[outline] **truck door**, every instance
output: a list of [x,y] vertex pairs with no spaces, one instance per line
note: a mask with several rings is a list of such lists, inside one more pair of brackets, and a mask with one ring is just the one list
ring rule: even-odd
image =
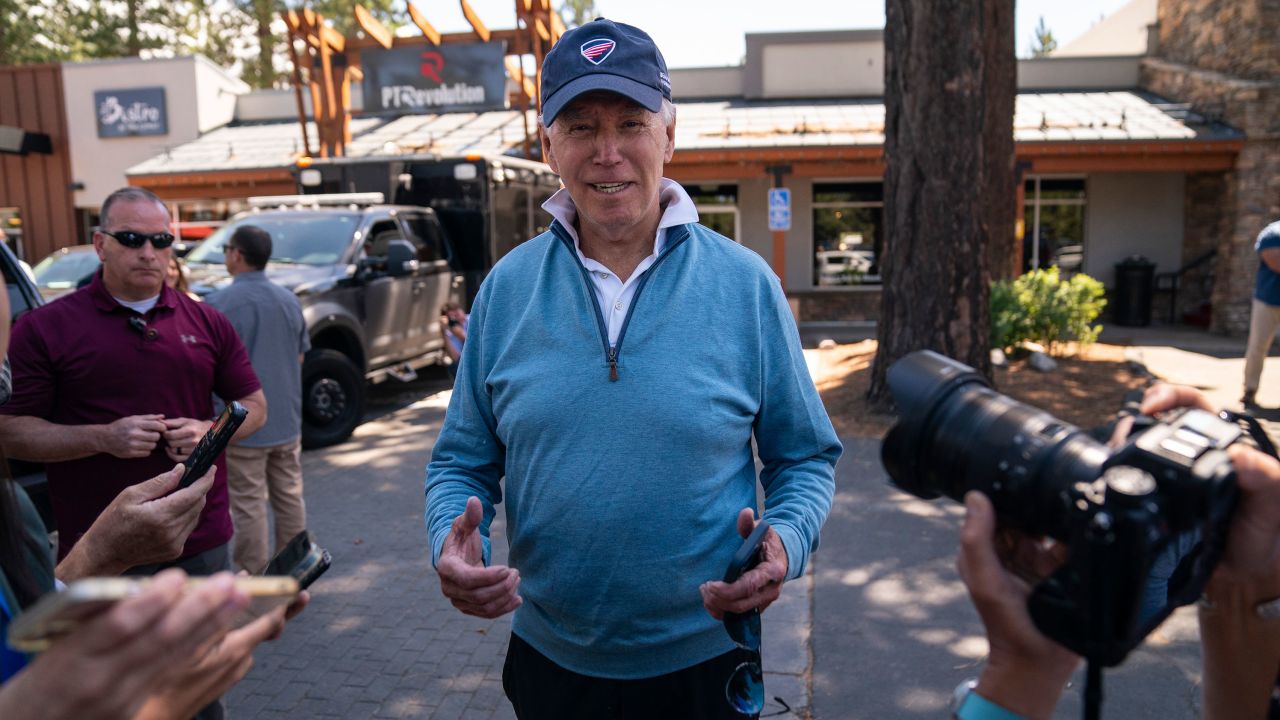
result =
[[414,278],[413,289],[413,314],[407,336],[415,354],[443,351],[444,343],[438,324],[443,305],[448,301],[452,290],[455,276],[448,262],[448,255],[440,223],[433,213],[426,211],[402,211],[398,215],[404,226],[406,238],[416,247],[419,266]]
[[[376,264],[366,270],[364,313],[363,320],[368,340],[368,367],[373,369],[406,359],[412,354],[407,333],[411,323],[414,304],[414,284],[417,279],[413,273],[402,277],[393,277]],[[391,241],[405,239],[402,229],[392,216],[376,219],[365,236],[364,251],[366,257],[373,258],[385,257]]]

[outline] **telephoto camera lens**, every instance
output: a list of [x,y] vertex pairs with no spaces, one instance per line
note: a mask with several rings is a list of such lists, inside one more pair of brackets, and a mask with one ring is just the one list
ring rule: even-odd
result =
[[978,489],[988,496],[1005,523],[1032,534],[1062,538],[1069,531],[1073,505],[1080,491],[1098,478],[1111,452],[1080,429],[992,390],[985,378],[970,367],[932,351],[917,351],[902,358],[888,370],[888,382],[901,417],[882,443],[882,461],[896,487],[926,500],[944,495],[962,503],[965,492]]

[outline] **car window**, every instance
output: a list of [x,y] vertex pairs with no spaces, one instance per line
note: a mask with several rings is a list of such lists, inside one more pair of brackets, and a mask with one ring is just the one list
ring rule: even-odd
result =
[[364,248],[367,255],[376,256],[385,256],[392,241],[404,239],[403,234],[394,220],[388,219],[375,222],[368,233]]
[[331,265],[341,261],[359,224],[361,215],[357,213],[324,212],[318,213],[296,212],[249,215],[235,220],[219,228],[185,258],[187,263],[223,264],[224,260],[222,248],[238,227],[245,225],[256,225],[271,233],[273,250],[270,262],[309,265]]
[[26,280],[15,277],[14,272],[23,272],[17,264],[10,264],[7,260],[0,264],[3,268],[3,274],[10,306],[11,320],[15,320],[33,307],[33,303],[23,291],[23,284]]
[[35,266],[33,273],[38,286],[54,289],[74,288],[86,276],[90,275],[98,266],[100,262],[95,252],[87,251],[83,252],[55,253],[47,257]]
[[414,245],[417,250],[417,259],[423,263],[446,259],[440,227],[431,215],[419,212],[410,212],[399,215],[408,231],[408,238]]

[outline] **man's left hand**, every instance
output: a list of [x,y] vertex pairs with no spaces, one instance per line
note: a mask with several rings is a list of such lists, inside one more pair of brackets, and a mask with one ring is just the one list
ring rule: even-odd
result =
[[[705,606],[709,613],[718,620],[722,620],[725,612],[744,613],[752,609],[764,610],[778,598],[788,570],[788,560],[781,539],[774,529],[770,528],[766,533],[760,552],[760,562],[734,582],[710,581],[702,584],[699,589]],[[737,519],[737,529],[740,536],[747,538],[758,522],[750,508],[743,508]]]
[[209,421],[190,418],[165,418],[163,422],[166,429],[162,435],[167,445],[166,452],[170,459],[176,462],[184,462],[190,455],[195,447],[204,436],[213,423]]

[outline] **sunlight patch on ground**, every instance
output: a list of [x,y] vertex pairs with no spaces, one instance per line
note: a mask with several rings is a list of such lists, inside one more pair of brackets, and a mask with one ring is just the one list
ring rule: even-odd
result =
[[437,409],[442,410],[447,409],[449,403],[452,395],[452,389],[447,389],[428,396],[408,406],[405,410],[413,411],[423,409]]
[[976,660],[983,658],[989,653],[989,645],[986,636],[976,636],[972,635],[963,637],[948,646],[948,650],[955,655]]
[[870,602],[891,610],[899,617],[908,620],[923,621],[932,616],[929,608],[967,600],[967,595],[963,585],[952,577],[942,577],[933,572],[915,571],[908,575],[898,574],[875,581],[866,586],[865,595]]

